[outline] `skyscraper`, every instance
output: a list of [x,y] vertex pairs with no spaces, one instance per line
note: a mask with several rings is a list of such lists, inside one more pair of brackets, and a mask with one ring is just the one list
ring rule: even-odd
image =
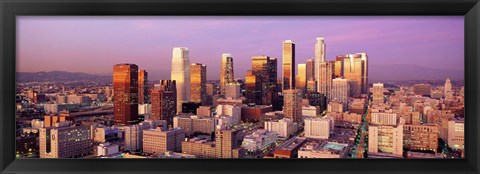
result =
[[[316,40],[315,48],[314,67],[314,80],[317,81],[317,84],[320,80],[320,63],[322,63],[326,61],[325,58],[325,41],[324,37],[317,37]],[[319,90],[318,88],[317,90]]]
[[383,83],[374,83],[373,86],[373,103],[383,103],[384,101],[383,90],[384,92],[384,87]]
[[221,65],[220,78],[220,91],[221,95],[225,95],[225,85],[230,83],[234,82],[234,75],[233,62],[233,58],[231,54],[225,53],[223,54],[222,55]]
[[149,98],[148,81],[148,73],[146,70],[140,69],[138,72],[138,88],[139,104],[144,104],[149,103]]
[[260,102],[256,104],[270,105],[274,104],[278,99],[278,95],[276,93],[278,92],[277,87],[277,58],[271,58],[268,56],[252,56],[252,73],[260,78],[260,89],[261,87],[260,96]]
[[[354,96],[359,96],[360,94],[364,94],[368,93],[368,66],[367,57],[366,53],[358,53],[354,54],[348,54],[344,56],[343,57],[343,74],[344,78],[352,80],[357,80],[359,88],[359,89]],[[338,55],[336,59],[341,59]]]
[[182,47],[175,47],[177,48],[173,48],[172,54],[172,63],[171,80],[175,80],[176,81],[177,103],[177,112],[181,112],[182,108],[182,102],[188,102],[189,100],[190,94],[190,72],[189,53],[188,48]]
[[302,106],[301,102],[302,98],[301,95],[301,91],[297,89],[288,89],[290,90],[285,90],[283,91],[284,97],[284,105],[283,110],[285,118],[289,118],[293,120],[295,122],[301,122],[302,118]]
[[334,62],[334,78],[343,78],[344,74],[343,76],[343,56],[337,56],[335,61]]
[[190,101],[193,102],[205,104],[206,102],[206,65],[204,65],[199,63],[195,63],[190,65]]
[[284,90],[289,89],[294,89],[295,87],[295,43],[291,40],[285,40],[283,43],[283,54],[282,52],[283,58],[283,88]]
[[444,90],[445,96],[445,100],[452,100],[453,98],[452,86],[451,82],[449,78],[447,78],[444,86],[445,86],[444,88],[445,92]]
[[160,84],[159,85],[154,87],[151,94],[151,104],[152,112],[151,119],[154,120],[166,120],[168,125],[172,125],[173,121],[173,118],[177,112],[176,107],[176,82],[173,80],[160,80]]
[[323,95],[327,98],[327,103],[331,100],[330,95],[332,86],[333,72],[333,64],[330,62],[323,62],[319,64],[319,74],[318,78],[319,78],[317,83],[318,87],[318,92]]
[[305,95],[306,89],[306,82],[307,84],[306,75],[307,77],[306,70],[306,64],[298,64],[298,73],[296,77],[296,89],[300,89],[302,93],[302,97],[304,93]]
[[348,80],[347,79],[337,78],[335,80],[334,78],[332,82],[331,99],[332,101],[336,101],[343,104],[343,110],[347,110],[346,109],[348,106],[349,88]]
[[118,64],[113,66],[113,77],[114,99],[114,118],[116,123],[124,125],[131,123],[138,119],[138,66],[134,64]]
[[262,80],[260,76],[254,73],[253,74],[253,70],[248,70],[245,79],[245,87],[246,91],[245,96],[247,100],[248,103],[252,103],[261,104],[262,96]]
[[315,64],[314,59],[307,59],[306,66],[306,81],[313,80],[315,80]]

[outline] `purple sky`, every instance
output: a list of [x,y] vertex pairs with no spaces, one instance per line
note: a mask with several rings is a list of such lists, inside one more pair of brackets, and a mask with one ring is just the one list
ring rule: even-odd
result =
[[[17,72],[55,71],[85,72],[93,74],[112,74],[113,65],[119,63],[134,63],[147,70],[151,79],[170,79],[172,47],[188,47],[190,51],[190,62],[207,64],[207,79],[219,79],[221,53],[231,53],[234,58],[235,78],[244,78],[246,71],[251,68],[251,57],[255,55],[265,55],[278,58],[281,65],[281,48],[283,40],[293,40],[296,44],[296,64],[303,63],[314,55],[314,44],[317,36],[326,37],[326,60],[334,60],[335,56],[350,53],[365,52],[369,55],[369,67],[388,65],[410,65],[415,64],[422,67],[446,70],[464,71],[464,16],[408,17],[375,17],[371,16],[357,17],[335,17],[329,16],[305,17],[109,17],[33,17],[22,16],[17,19]],[[404,74],[405,78],[417,76],[414,72]],[[277,70],[281,73],[281,66]]]

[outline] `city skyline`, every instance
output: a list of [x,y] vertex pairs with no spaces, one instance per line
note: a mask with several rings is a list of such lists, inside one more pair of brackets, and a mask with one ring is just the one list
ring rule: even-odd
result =
[[[296,64],[301,64],[314,57],[315,38],[320,36],[325,38],[327,61],[335,60],[335,56],[366,51],[369,55],[369,66],[412,65],[420,67],[419,69],[439,69],[463,72],[463,19],[458,17],[265,17],[101,17],[20,17],[18,26],[19,32],[19,46],[17,62],[17,72],[58,71],[82,72],[106,75],[111,73],[111,65],[115,63],[135,63],[149,72],[149,79],[168,79],[171,70],[169,66],[161,66],[172,59],[171,50],[175,47],[187,47],[190,52],[190,62],[208,65],[207,80],[219,80],[221,59],[224,52],[232,54],[234,64],[235,78],[244,78],[253,56],[265,55],[282,60],[282,40],[293,40],[296,44]],[[413,75],[403,74],[391,76],[394,80],[416,75],[412,71]],[[114,26],[122,26],[103,35],[97,34]],[[187,29],[179,27],[193,24],[198,27]],[[370,72],[373,81],[380,72]],[[275,27],[287,22],[295,26]],[[357,29],[345,29],[344,25],[360,27]],[[73,36],[71,31],[84,33]],[[135,31],[143,31],[141,35],[136,35]],[[81,24],[91,23],[87,28]],[[45,40],[49,43],[41,45]],[[163,28],[158,26],[169,26]]]

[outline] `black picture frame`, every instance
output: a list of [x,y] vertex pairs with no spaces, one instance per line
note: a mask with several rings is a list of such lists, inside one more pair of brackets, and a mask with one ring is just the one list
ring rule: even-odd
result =
[[[480,56],[480,5],[478,0],[255,0],[118,0],[94,1],[90,0],[0,0],[0,36],[1,42],[0,51],[1,55],[0,64],[0,168],[1,174],[14,173],[278,173],[422,173],[450,174],[457,173],[468,174],[479,173],[479,138],[479,104],[480,96],[478,92],[480,75],[480,65],[478,60]],[[289,16],[328,15],[455,15],[465,16],[465,116],[465,137],[465,159],[454,159],[450,160],[440,159],[322,159],[201,159],[15,159],[15,109],[15,86],[16,24],[15,17],[21,15],[86,15],[90,16],[119,15],[131,16],[152,15],[221,15],[244,16],[285,15]]]

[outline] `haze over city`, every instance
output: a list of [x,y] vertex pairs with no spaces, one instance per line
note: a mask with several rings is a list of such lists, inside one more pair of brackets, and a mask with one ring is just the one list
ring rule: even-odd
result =
[[[172,52],[173,47],[188,47],[190,52],[190,63],[204,63],[207,67],[207,80],[217,80],[219,77],[221,53],[231,53],[234,59],[235,78],[244,78],[247,71],[251,66],[251,56],[265,55],[278,58],[280,65],[282,58],[282,41],[289,39],[296,42],[296,63],[304,63],[315,55],[313,49],[316,37],[321,36],[325,37],[327,60],[334,60],[335,56],[350,53],[365,52],[369,55],[370,78],[373,82],[377,80],[416,80],[424,78],[431,80],[450,78],[456,80],[463,80],[464,52],[463,17],[441,16],[431,17],[302,17],[71,17],[23,16],[18,18],[18,43],[17,72],[57,71],[82,72],[93,74],[111,75],[113,63],[134,63],[147,70],[151,80],[170,79]],[[282,76],[279,68],[278,75]]]

